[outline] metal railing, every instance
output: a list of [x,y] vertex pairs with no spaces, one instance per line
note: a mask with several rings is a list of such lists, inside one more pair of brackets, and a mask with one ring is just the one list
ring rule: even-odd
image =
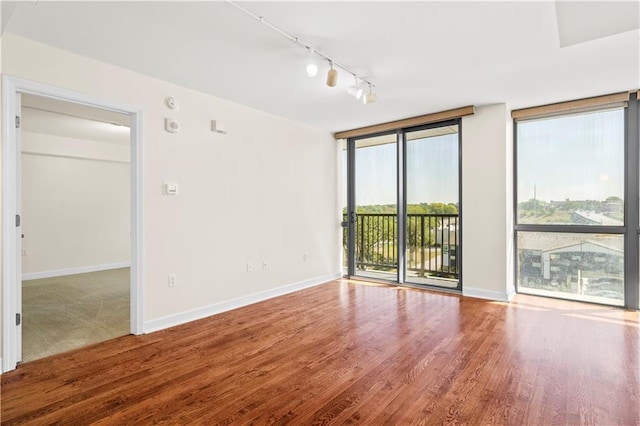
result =
[[[448,278],[458,278],[458,269],[457,254],[459,243],[459,218],[457,214],[408,214],[406,222],[406,252],[405,257],[408,271],[412,272],[421,277],[433,276]],[[398,223],[396,214],[380,213],[358,213],[356,217],[355,236],[356,245],[355,258],[357,269],[368,269],[386,271],[397,269],[398,265],[397,252],[397,231]],[[346,248],[348,231],[345,227],[343,240]],[[345,213],[343,220],[348,220]]]

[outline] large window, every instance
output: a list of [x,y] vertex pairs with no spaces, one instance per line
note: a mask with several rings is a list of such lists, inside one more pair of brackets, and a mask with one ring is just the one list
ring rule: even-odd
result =
[[518,159],[518,197],[517,212],[519,224],[556,224],[624,226],[624,110],[619,108],[614,110],[528,121],[518,123],[517,147]]
[[[629,165],[625,153],[630,142],[626,136],[626,110],[622,105],[614,108],[551,117],[520,120],[516,124],[516,215],[517,283],[519,292],[621,306],[637,306],[637,301],[625,301],[626,285],[637,285],[637,273],[633,284],[626,280],[625,261],[629,261],[625,241],[631,231],[636,232],[636,227],[629,229],[626,225],[625,202],[638,202],[638,194],[628,188],[626,171]],[[637,157],[633,166],[637,172]]]

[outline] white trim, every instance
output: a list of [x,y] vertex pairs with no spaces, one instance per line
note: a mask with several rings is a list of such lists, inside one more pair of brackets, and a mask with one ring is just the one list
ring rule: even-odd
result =
[[497,301],[508,302],[512,299],[515,294],[511,291],[507,292],[502,292],[491,290],[476,288],[463,287],[463,296],[467,297],[471,297]]
[[47,278],[71,275],[117,269],[126,268],[131,266],[131,262],[121,262],[119,263],[106,264],[98,265],[94,265],[79,267],[56,270],[28,273],[22,273],[22,281],[37,279]]
[[143,307],[143,290],[144,286],[143,273],[144,246],[143,241],[143,144],[143,114],[141,109],[135,109],[130,118],[130,136],[131,140],[130,147],[130,168],[132,188],[131,195],[131,250],[132,258],[130,276],[131,283],[130,292],[130,332],[135,335],[143,333],[144,314]]
[[231,310],[304,289],[325,283],[342,277],[342,272],[331,274],[295,283],[241,297],[180,313],[163,317],[144,322],[144,332],[148,333],[187,323],[193,321]]
[[16,140],[15,118],[16,114],[16,88],[12,81],[5,76],[3,80],[3,105],[2,156],[2,307],[2,373],[15,368],[19,358],[15,347],[18,343],[18,335],[15,323],[16,314],[20,312],[17,303],[17,284],[18,272],[16,243],[18,234],[14,221],[17,210],[16,187],[17,148],[15,143],[7,143]]
[[144,257],[143,250],[143,217],[142,128],[142,109],[124,104],[4,74],[2,78],[3,88],[2,94],[3,116],[2,145],[2,310],[2,372],[15,369],[21,348],[16,336],[15,315],[20,312],[22,302],[17,300],[17,287],[22,274],[18,270],[17,246],[19,234],[13,221],[18,208],[16,199],[17,171],[18,154],[15,146],[16,134],[13,119],[17,112],[15,103],[17,93],[25,93],[62,100],[131,115],[130,139],[131,165],[131,319],[131,333],[140,335],[143,330],[143,277],[142,262]]

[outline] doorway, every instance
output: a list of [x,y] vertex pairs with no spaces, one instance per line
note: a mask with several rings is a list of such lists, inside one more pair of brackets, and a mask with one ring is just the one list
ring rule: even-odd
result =
[[130,124],[128,115],[24,93],[21,97],[21,150],[19,183],[21,204],[22,316],[22,362],[26,362],[129,334],[130,264]]
[[[72,314],[70,320],[76,327],[83,320],[79,302],[89,294],[91,287],[103,296],[101,310],[103,331],[110,327],[111,312],[116,306],[108,293],[111,288],[105,284],[105,274],[114,273],[124,282],[125,305],[116,309],[124,312],[126,324],[118,333],[142,333],[141,214],[141,111],[136,108],[33,82],[4,76],[4,120],[2,153],[3,191],[2,195],[3,225],[3,272],[2,371],[12,370],[21,361],[24,347],[23,326],[38,315],[26,318],[30,310],[23,310],[23,276],[26,289],[40,293],[40,316],[53,306],[44,300],[57,282],[72,292],[64,299],[71,302],[65,309]],[[84,131],[93,126],[113,128],[125,146],[93,140],[82,144],[83,137],[78,138],[48,135],[48,144],[33,126],[40,120],[54,126],[50,133],[55,133],[70,122]],[[113,213],[118,205],[120,223],[107,225],[98,219]],[[118,238],[91,235],[90,229],[106,227],[114,236],[118,227]],[[115,337],[109,334],[85,330],[84,335]],[[91,192],[102,193],[102,201],[91,200]],[[89,303],[83,307],[86,312],[100,310]],[[90,243],[100,248],[92,251],[81,245]],[[58,172],[41,179],[45,170]],[[86,323],[96,323],[97,319],[85,317]],[[54,227],[51,223],[55,216],[59,218]],[[84,176],[83,182],[78,182],[77,176]],[[92,219],[81,223],[80,217]],[[50,236],[60,231],[57,239]],[[53,113],[58,120],[51,120]],[[26,360],[34,358],[30,353]],[[55,139],[59,144],[50,143]]]
[[344,216],[347,275],[420,286],[461,291],[460,249],[462,238],[460,216],[461,208],[460,165],[460,119],[431,125],[404,129],[388,133],[349,139],[346,148],[347,201]]

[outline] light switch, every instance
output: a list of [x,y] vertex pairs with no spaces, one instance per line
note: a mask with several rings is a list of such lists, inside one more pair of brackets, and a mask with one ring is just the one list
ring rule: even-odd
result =
[[164,195],[177,195],[179,192],[179,187],[177,183],[164,182],[163,187],[163,191]]

